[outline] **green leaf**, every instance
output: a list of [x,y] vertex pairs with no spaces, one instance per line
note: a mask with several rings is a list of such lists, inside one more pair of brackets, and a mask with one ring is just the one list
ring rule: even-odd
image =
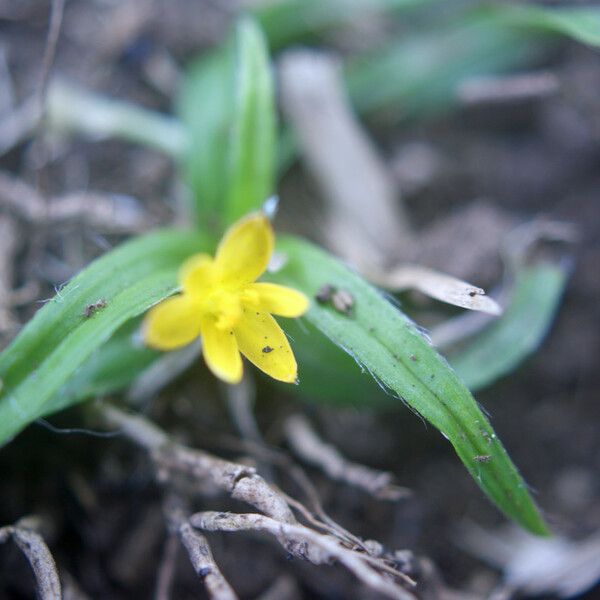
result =
[[532,60],[536,55],[534,41],[529,35],[513,28],[499,27],[486,20],[471,19],[467,22],[406,36],[383,48],[350,61],[345,67],[345,77],[352,102],[359,113],[368,113],[381,110],[390,111],[405,118],[428,117],[454,107],[458,101],[457,89],[461,82],[471,77],[501,73]]
[[178,102],[178,112],[184,123],[191,141],[183,161],[183,173],[194,194],[194,212],[198,222],[217,234],[241,216],[259,208],[275,188],[275,138],[276,126],[273,84],[266,41],[259,27],[250,18],[241,18],[237,25],[234,36],[215,51],[194,63],[188,72]]
[[276,132],[274,94],[269,56],[265,38],[261,30],[253,20],[244,17],[238,24],[236,34],[236,70],[234,118],[232,133],[228,178],[229,188],[226,203],[226,224],[232,223],[244,215],[259,208],[275,190],[275,154]]
[[131,383],[163,354],[148,348],[141,344],[139,338],[139,330],[142,319],[137,318],[127,322],[116,331],[108,341],[95,350],[49,401],[44,406],[44,415],[55,413],[69,406],[90,398],[107,395],[127,388]]
[[252,11],[263,27],[272,47],[279,48],[296,42],[314,38],[315,34],[319,33],[326,29],[353,22],[377,13],[387,13],[396,10],[418,9],[441,0],[326,0],[276,0],[260,4]]
[[[317,329],[306,323],[300,324],[297,320],[286,319],[284,325],[286,333],[293,340],[295,356],[302,369],[302,377],[298,386],[281,385],[283,390],[294,393],[309,401],[336,406],[352,406],[358,409],[390,408],[396,405],[394,399],[382,391],[368,373],[360,369],[352,358],[328,339]],[[134,319],[124,325],[103,345],[96,350],[46,405],[44,414],[50,414],[87,399],[121,391],[129,387],[140,375],[166,357],[165,353],[156,352],[140,345],[136,338],[140,323],[140,319]]]
[[115,137],[146,146],[173,158],[182,157],[188,142],[187,134],[180,121],[174,118],[129,102],[106,97],[65,82],[58,80],[50,82],[44,117],[44,125],[51,130],[63,133],[70,132],[86,135],[96,141]]
[[381,389],[367,371],[355,362],[353,358],[306,320],[287,319],[281,322],[288,336],[293,342],[293,349],[300,371],[299,385],[293,386],[286,385],[284,389],[288,392],[294,393],[311,402],[336,406],[351,406],[357,409],[389,409],[397,406],[396,400]]
[[350,95],[359,113],[393,109],[404,117],[422,117],[434,115],[457,104],[457,85],[470,77],[502,73],[532,62],[539,55],[547,36],[539,36],[542,33],[565,35],[583,43],[600,46],[600,8],[549,8],[505,3],[468,10],[453,23],[449,21],[445,27],[417,33],[349,62],[346,68],[346,78]]
[[564,268],[548,263],[544,263],[522,268],[518,275],[512,298],[503,316],[477,337],[461,352],[449,360],[460,377],[471,390],[478,390],[488,385],[500,377],[512,371],[538,348],[550,327],[556,313],[567,279],[567,274]]
[[[93,262],[79,274],[36,314],[7,349],[0,356],[0,379],[3,385],[0,395],[0,444],[5,442],[42,414],[47,414],[47,404],[92,353],[109,339],[116,330],[128,320],[146,311],[149,307],[171,294],[176,288],[176,273],[181,262],[192,253],[210,248],[208,242],[197,234],[171,230],[150,234],[123,245]],[[105,304],[86,317],[86,307],[100,300]]]
[[192,212],[197,221],[215,229],[216,237],[223,226],[218,216],[223,212],[227,188],[227,160],[230,143],[233,108],[234,62],[232,43],[229,39],[223,46],[194,62],[187,72],[177,103],[177,112],[183,123],[189,140],[181,165],[183,178],[189,186],[193,195]]
[[494,23],[545,31],[549,33],[565,35],[579,42],[593,46],[600,46],[600,8],[594,7],[545,7],[529,5],[507,4],[499,4],[481,9],[483,15],[488,16]]
[[[331,256],[311,244],[293,237],[279,237],[278,249],[287,255],[288,261],[283,269],[271,277],[274,281],[298,288],[312,298],[323,283],[347,290],[354,297],[355,307],[352,316],[341,315],[331,307],[313,303],[305,318],[368,370],[378,381],[431,423],[451,442],[461,460],[480,487],[504,513],[532,532],[544,536],[548,531],[527,490],[526,486],[490,425],[467,388],[406,316],[396,308],[375,289]],[[298,374],[302,377],[302,365]]]

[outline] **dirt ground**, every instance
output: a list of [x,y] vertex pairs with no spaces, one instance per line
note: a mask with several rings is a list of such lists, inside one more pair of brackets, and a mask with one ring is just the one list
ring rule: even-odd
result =
[[[482,201],[516,224],[540,215],[577,224],[581,239],[572,249],[573,269],[557,319],[538,353],[519,370],[478,394],[497,432],[532,488],[553,530],[576,542],[596,532],[600,521],[600,438],[599,431],[600,219],[598,209],[600,182],[600,60],[597,52],[566,43],[541,65],[561,82],[557,92],[525,101],[464,107],[432,122],[389,127],[373,121],[371,131],[404,190],[404,201],[413,224],[424,232]],[[498,582],[498,571],[465,548],[464,530],[474,523],[493,532],[505,521],[476,487],[444,439],[403,407],[387,413],[320,407],[259,383],[256,421],[268,444],[286,449],[282,423],[291,412],[304,412],[324,438],[352,461],[392,472],[398,484],[413,490],[410,496],[395,502],[379,500],[306,467],[324,508],[333,519],[361,538],[377,540],[389,549],[405,550],[406,571],[424,584],[422,598],[484,598]],[[34,513],[42,519],[41,529],[73,598],[155,598],[158,574],[173,551],[163,518],[163,490],[146,455],[122,438],[57,432],[35,423],[0,451],[0,526]],[[53,73],[95,90],[166,112],[170,107],[169,88],[158,89],[146,66],[165,51],[179,65],[221,37],[228,15],[207,1],[202,19],[193,18],[194,1],[122,2],[68,1]],[[57,140],[41,133],[18,143],[0,157],[0,171],[30,185],[45,197],[84,191],[131,196],[147,227],[172,222],[177,216],[177,188],[170,160],[149,150],[116,141]],[[241,598],[377,598],[339,566],[314,566],[290,556],[264,535],[214,533],[208,537],[218,565]],[[12,324],[0,334],[4,347],[53,290],[93,258],[126,237],[121,232],[102,235],[77,220],[47,227],[15,215],[6,205],[0,189],[0,217],[6,217],[17,238],[12,285],[15,290],[26,286],[25,300],[11,311]],[[188,444],[232,460],[249,460],[218,388],[199,363],[142,408],[145,415]],[[0,69],[9,72],[15,107],[38,86],[49,12],[45,1],[0,2]],[[34,579],[26,561],[13,544],[0,545],[0,598],[15,599],[34,597]],[[295,166],[283,180],[281,196],[288,229],[303,197],[315,189],[302,166]],[[171,598],[203,598],[204,591],[183,550],[176,551]],[[425,182],[410,187],[402,177],[402,159],[417,143],[437,158]],[[285,468],[254,457],[262,473],[294,497],[303,495]],[[189,496],[192,510],[245,510],[241,504],[225,497]],[[50,419],[58,428],[96,427],[80,406]],[[491,285],[500,273],[494,264],[473,283]],[[579,597],[600,598],[600,587]]]

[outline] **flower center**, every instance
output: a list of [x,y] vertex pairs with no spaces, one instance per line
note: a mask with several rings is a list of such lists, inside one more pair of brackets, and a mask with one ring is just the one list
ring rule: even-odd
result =
[[220,288],[206,294],[202,299],[200,309],[203,314],[212,316],[215,320],[216,327],[222,330],[232,329],[237,323],[242,316],[241,291],[237,290],[229,290]]

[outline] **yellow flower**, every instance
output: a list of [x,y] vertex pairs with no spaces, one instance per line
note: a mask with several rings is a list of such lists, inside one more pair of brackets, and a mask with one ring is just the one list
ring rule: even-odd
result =
[[145,317],[143,329],[144,340],[148,346],[161,350],[171,350],[185,346],[201,336],[205,361],[216,376],[229,383],[236,383],[241,380],[243,368],[240,352],[251,362],[274,379],[292,383],[297,379],[297,365],[286,336],[271,314],[287,317],[298,317],[307,310],[309,302],[305,295],[293,289],[274,284],[254,282],[265,271],[274,248],[274,234],[269,221],[263,213],[254,213],[238,221],[228,230],[218,246],[215,258],[205,254],[194,255],[183,264],[178,275],[182,293],[167,299],[151,309]]

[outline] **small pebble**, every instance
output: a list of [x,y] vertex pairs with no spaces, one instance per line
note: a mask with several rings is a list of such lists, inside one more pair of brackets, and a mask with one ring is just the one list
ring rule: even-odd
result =
[[346,290],[341,289],[335,292],[331,298],[334,309],[339,312],[346,315],[350,315],[354,307],[354,299],[352,295]]
[[315,299],[322,304],[329,302],[331,300],[332,296],[335,292],[335,288],[329,284],[323,284],[319,289],[315,295]]

